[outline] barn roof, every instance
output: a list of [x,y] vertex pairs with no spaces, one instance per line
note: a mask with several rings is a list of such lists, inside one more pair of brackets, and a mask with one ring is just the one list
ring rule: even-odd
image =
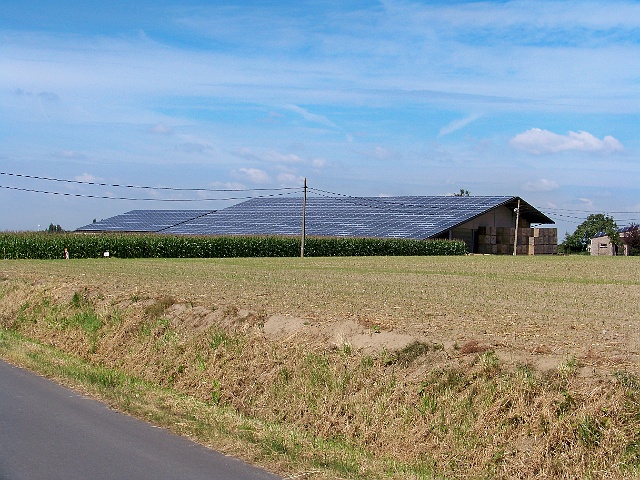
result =
[[[307,198],[305,210],[305,233],[310,236],[396,238],[424,239],[438,236],[449,230],[502,206],[512,209],[516,207],[519,197],[499,196],[404,196],[400,197],[315,197]],[[133,231],[196,235],[297,235],[301,233],[302,219],[302,198],[256,198],[216,211],[185,211],[137,210],[80,228],[78,231]],[[527,203],[520,199],[521,216],[531,223],[550,224],[555,222]]]

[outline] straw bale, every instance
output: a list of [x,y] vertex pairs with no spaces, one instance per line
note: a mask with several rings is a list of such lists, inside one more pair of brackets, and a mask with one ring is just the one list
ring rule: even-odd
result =
[[544,245],[531,245],[530,243],[529,248],[529,255],[540,255],[545,254],[545,250],[546,246]]
[[496,243],[499,244],[508,244],[513,242],[514,237],[507,234],[503,234],[501,235],[497,235],[496,238]]
[[478,239],[479,243],[480,244],[491,245],[495,245],[497,241],[495,235],[479,235]]
[[543,237],[529,237],[529,245],[531,246],[535,245],[535,246],[548,244],[547,239]]
[[480,243],[478,246],[478,253],[483,254],[490,254],[491,252],[491,245]]
[[509,245],[507,244],[500,244],[498,245],[497,246],[497,253],[501,255],[505,255],[512,252],[509,251]]

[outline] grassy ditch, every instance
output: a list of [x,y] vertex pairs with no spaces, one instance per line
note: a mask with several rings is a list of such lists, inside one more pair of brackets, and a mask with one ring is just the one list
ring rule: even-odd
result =
[[[544,370],[513,353],[530,345],[523,331],[510,346],[491,332],[471,339],[464,319],[452,322],[466,311],[462,298],[484,290],[500,298],[508,288],[494,272],[498,264],[469,258],[444,260],[360,260],[281,263],[272,261],[213,262],[203,266],[188,262],[154,263],[122,261],[110,264],[61,262],[1,263],[0,316],[0,356],[73,385],[121,409],[285,475],[300,478],[636,478],[640,473],[640,379],[634,359],[609,356],[597,350],[563,349],[545,344],[560,361]],[[594,296],[603,286],[621,289],[634,300],[638,292],[638,276],[618,277],[620,263],[602,264],[590,282],[574,280],[575,268],[561,280],[545,274],[576,260],[555,259],[561,264],[517,260],[505,276],[519,276],[529,286],[545,284],[557,310],[570,317],[563,335],[578,340],[584,328],[575,319],[586,305],[576,305],[573,295],[562,295],[566,282],[592,298],[585,307],[595,312],[603,299]],[[449,282],[451,310],[439,312],[450,322],[449,336],[419,335],[411,329],[417,312],[422,311],[421,333],[436,316],[427,314],[440,307],[428,294],[408,312],[393,308],[402,284],[408,290]],[[320,327],[327,321],[329,330],[340,324],[340,312],[368,330],[367,339],[401,331],[414,333],[415,339],[395,348],[360,348],[346,335],[327,342]],[[299,331],[286,330],[281,338],[270,336],[267,326],[282,312],[295,313],[303,320]],[[173,271],[174,284],[162,278],[163,289],[144,284],[147,264],[161,277]],[[350,315],[362,295],[371,307],[379,307],[380,315]],[[487,301],[487,315],[497,322],[506,307]],[[352,294],[338,295],[334,285],[354,283]],[[290,293],[298,288],[318,294],[304,301]],[[637,312],[630,311],[620,325],[637,325]],[[370,291],[370,282],[384,284],[386,294]],[[336,299],[332,306],[320,307],[323,293]],[[276,276],[286,285],[266,290]],[[539,350],[531,359],[545,355],[541,344],[530,344]],[[400,301],[416,303],[414,291]],[[538,317],[539,335],[549,335]],[[191,283],[188,297],[178,284]],[[482,290],[470,289],[483,278]],[[206,272],[209,283],[196,282]],[[463,292],[452,291],[457,283]]]

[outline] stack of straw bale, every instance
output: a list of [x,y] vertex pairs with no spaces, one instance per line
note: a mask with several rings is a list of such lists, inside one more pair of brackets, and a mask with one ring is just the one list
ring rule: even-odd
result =
[[557,228],[533,228],[533,234],[529,237],[528,250],[528,255],[553,254],[558,254],[558,245]]
[[[557,241],[557,229],[553,228],[519,228],[516,249],[516,255],[531,255],[554,254],[558,254]],[[509,255],[514,253],[515,228],[503,227],[487,227],[478,227],[478,253],[483,254]]]

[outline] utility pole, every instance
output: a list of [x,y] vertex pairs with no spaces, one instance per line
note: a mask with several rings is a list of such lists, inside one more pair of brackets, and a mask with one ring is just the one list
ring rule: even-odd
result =
[[519,227],[520,205],[520,199],[518,198],[517,206],[515,210],[516,215],[515,230],[514,246],[513,255],[516,256],[517,254],[518,232]]
[[303,199],[302,212],[302,229],[301,244],[300,257],[304,257],[305,242],[306,232],[306,207],[307,185],[307,180],[305,176],[304,181]]

